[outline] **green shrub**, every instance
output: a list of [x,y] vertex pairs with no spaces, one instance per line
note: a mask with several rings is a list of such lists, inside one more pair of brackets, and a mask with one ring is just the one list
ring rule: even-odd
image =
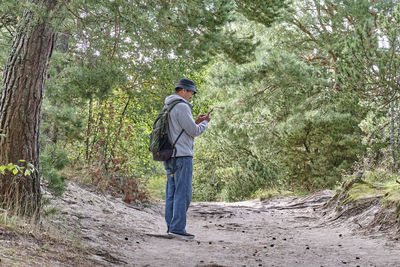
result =
[[157,199],[165,199],[165,191],[167,179],[166,177],[151,177],[148,181],[146,187],[151,197]]
[[59,171],[65,168],[69,162],[68,155],[66,151],[56,144],[47,144],[43,150],[40,155],[40,170],[43,177],[47,183],[47,186],[54,195],[60,195],[64,192],[65,188],[65,182],[66,177],[61,175]]

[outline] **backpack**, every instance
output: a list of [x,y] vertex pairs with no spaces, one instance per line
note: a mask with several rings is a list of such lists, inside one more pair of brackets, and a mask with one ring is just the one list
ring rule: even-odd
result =
[[[185,101],[179,100],[175,100],[165,107],[163,109],[158,115],[153,125],[153,129],[150,134],[149,151],[153,153],[153,159],[157,161],[167,161],[172,155],[176,143],[184,131],[183,129],[173,144],[171,144],[168,134],[169,130],[169,122],[170,112],[176,104],[180,103]],[[175,152],[176,155],[176,149]]]

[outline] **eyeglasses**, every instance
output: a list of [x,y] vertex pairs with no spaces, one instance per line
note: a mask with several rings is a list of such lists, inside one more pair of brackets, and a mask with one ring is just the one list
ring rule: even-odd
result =
[[187,91],[185,92],[190,92],[192,96],[193,95],[196,93],[193,91],[185,89]]

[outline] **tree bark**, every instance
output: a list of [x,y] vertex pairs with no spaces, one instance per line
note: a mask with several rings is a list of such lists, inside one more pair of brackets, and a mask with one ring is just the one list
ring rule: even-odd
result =
[[395,134],[395,121],[396,117],[395,110],[395,104],[393,100],[390,100],[390,108],[389,112],[390,126],[390,135],[391,149],[392,161],[393,159],[392,168],[392,172],[397,172],[397,165],[398,167],[396,148],[397,147]]
[[[396,142],[396,151],[399,155],[400,149],[400,114],[399,101],[397,100],[395,100],[396,123],[395,127],[397,127],[397,131]],[[397,167],[396,172],[399,173],[400,173],[400,169],[398,164]]]
[[[7,174],[0,175],[0,205],[14,213],[31,217],[38,217],[41,197],[40,191],[39,160],[39,129],[43,87],[46,79],[48,62],[54,46],[55,34],[49,23],[50,18],[36,13],[31,10],[26,10],[23,15],[21,24],[14,38],[3,77],[3,88],[0,103],[0,128],[6,137],[0,137],[0,165],[6,165],[12,163],[22,166],[20,160],[33,164],[35,171],[29,176]],[[36,5],[48,15],[55,10],[58,0],[32,0],[32,4]]]
[[93,118],[92,119],[93,102],[93,98],[91,95],[89,100],[88,115],[88,122],[86,136],[86,154],[85,159],[86,159],[88,164],[90,163],[89,154],[90,135],[91,131],[92,131],[91,126]]

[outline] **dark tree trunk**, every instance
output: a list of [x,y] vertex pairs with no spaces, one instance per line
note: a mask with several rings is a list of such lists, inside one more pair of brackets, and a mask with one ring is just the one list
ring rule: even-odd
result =
[[390,137],[391,149],[392,161],[393,159],[392,166],[392,172],[397,172],[397,159],[396,150],[397,144],[396,146],[395,127],[395,105],[393,101],[391,101],[390,104],[389,116],[390,122]]
[[88,122],[86,136],[86,154],[85,159],[87,160],[88,164],[90,163],[89,154],[90,135],[91,131],[92,131],[91,126],[92,128],[92,123],[93,117],[92,119],[93,102],[93,98],[91,95],[89,100],[88,115]]
[[[42,100],[42,91],[47,74],[47,65],[53,49],[55,35],[48,22],[50,18],[41,16],[28,9],[23,15],[21,26],[15,35],[3,78],[3,88],[0,103],[0,128],[6,137],[0,137],[0,165],[12,164],[23,165],[19,160],[23,160],[33,165],[36,169],[31,175],[24,176],[20,174],[16,175],[9,173],[0,176],[0,203],[2,207],[20,215],[33,216],[38,216],[41,197],[40,191],[39,164],[39,129]],[[32,0],[33,4],[40,6],[48,14],[55,9],[58,0]]]

